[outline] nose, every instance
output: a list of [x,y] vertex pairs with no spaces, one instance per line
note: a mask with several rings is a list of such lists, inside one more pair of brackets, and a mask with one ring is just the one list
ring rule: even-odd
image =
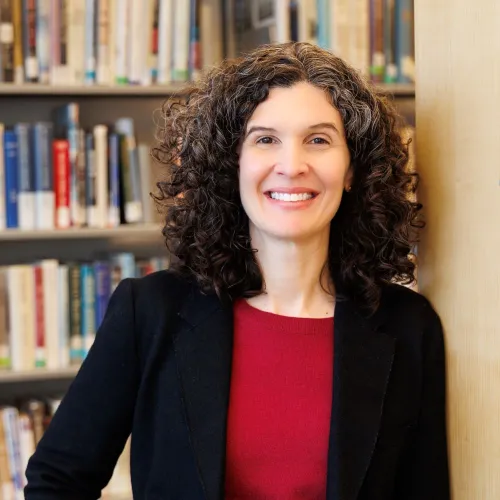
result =
[[291,178],[305,174],[309,168],[308,165],[306,152],[298,145],[289,144],[281,148],[275,167],[275,171],[280,175],[286,176]]

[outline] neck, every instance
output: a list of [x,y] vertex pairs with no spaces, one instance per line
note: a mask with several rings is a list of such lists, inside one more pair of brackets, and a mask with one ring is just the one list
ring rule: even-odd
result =
[[266,311],[287,316],[304,317],[319,317],[332,316],[335,302],[332,293],[333,287],[327,265],[329,237],[329,231],[297,241],[278,240],[263,234],[251,227],[250,231],[252,247],[257,250],[256,258],[264,278],[265,292],[248,300],[251,305]]

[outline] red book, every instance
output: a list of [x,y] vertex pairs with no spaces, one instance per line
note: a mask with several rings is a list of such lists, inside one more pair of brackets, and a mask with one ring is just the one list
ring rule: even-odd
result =
[[36,340],[35,355],[35,363],[36,367],[45,367],[45,328],[44,305],[43,282],[43,271],[40,265],[34,265],[35,287],[35,336]]
[[70,173],[69,150],[69,144],[67,140],[62,140],[58,139],[53,141],[53,155],[54,177],[55,205],[55,226],[58,228],[67,228],[71,226],[70,209]]

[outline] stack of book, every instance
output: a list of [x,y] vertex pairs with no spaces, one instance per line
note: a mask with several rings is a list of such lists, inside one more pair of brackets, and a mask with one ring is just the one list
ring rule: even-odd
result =
[[413,0],[234,0],[226,0],[227,9],[231,22],[227,24],[230,55],[235,55],[249,50],[263,43],[285,42],[289,40],[311,42],[331,51],[345,60],[377,83],[414,83],[414,19]]
[[150,196],[152,185],[149,146],[137,143],[132,118],[121,118],[111,125],[97,124],[89,130],[82,129],[79,120],[79,105],[73,102],[55,109],[54,122],[18,123],[9,128],[0,122],[0,230],[7,228],[16,228],[24,230],[78,227],[111,228],[124,223],[153,222],[154,218],[154,204]]
[[[221,58],[219,35],[209,31],[217,30],[220,7],[217,0],[194,0],[0,0],[1,33],[0,40],[0,82],[35,83],[58,85],[86,84],[91,85],[128,84],[149,85],[194,79],[201,68],[202,56],[209,65]],[[217,40],[210,43],[209,38]]]
[[[31,399],[22,401],[16,406],[11,405],[0,407],[0,497],[4,500],[20,500],[24,498],[23,489],[27,482],[25,474],[27,463],[61,402],[61,396],[44,399]],[[102,499],[114,495],[131,495],[130,477],[128,464],[130,457],[130,438],[117,463],[111,480],[103,492]]]
[[122,279],[130,277],[140,277],[168,267],[168,259],[163,257],[140,259],[130,253],[124,252],[91,262],[73,262],[61,263],[54,259],[47,259],[31,264],[23,264],[0,267],[0,368],[18,371],[41,369],[53,370],[81,364],[94,340],[95,334],[103,319],[111,294]]

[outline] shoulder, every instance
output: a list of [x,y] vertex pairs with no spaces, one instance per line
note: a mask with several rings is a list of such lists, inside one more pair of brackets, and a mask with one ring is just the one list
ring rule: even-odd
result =
[[443,334],[441,321],[439,316],[429,299],[423,295],[407,287],[396,284],[385,285],[382,291],[380,307],[378,312],[389,327],[390,332],[399,339],[428,344],[443,344]]

